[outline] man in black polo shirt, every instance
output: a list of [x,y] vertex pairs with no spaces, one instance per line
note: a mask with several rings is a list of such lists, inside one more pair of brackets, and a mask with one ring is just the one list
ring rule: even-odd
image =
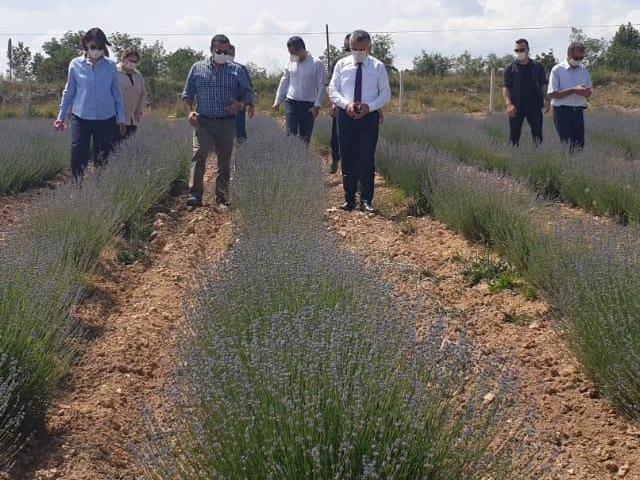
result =
[[515,44],[515,60],[505,68],[503,94],[510,125],[510,141],[512,145],[518,146],[520,140],[523,122],[525,117],[531,129],[534,144],[542,143],[543,112],[548,113],[550,106],[546,98],[547,80],[543,65],[529,58],[529,45],[527,39],[518,39]]

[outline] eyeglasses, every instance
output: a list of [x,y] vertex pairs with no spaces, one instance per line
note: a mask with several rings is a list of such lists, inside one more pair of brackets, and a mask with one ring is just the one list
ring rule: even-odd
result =
[[228,55],[230,52],[228,50],[217,49],[213,51],[217,54],[221,54]]
[[140,63],[139,62],[139,60],[132,60],[127,58],[126,60],[131,63],[136,64]]
[[526,52],[526,49],[524,48],[517,48],[513,50],[515,51],[514,52],[518,53],[522,53]]

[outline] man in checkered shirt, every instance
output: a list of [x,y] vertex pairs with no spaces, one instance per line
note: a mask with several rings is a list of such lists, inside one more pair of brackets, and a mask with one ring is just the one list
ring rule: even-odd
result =
[[232,63],[230,41],[225,35],[215,35],[211,42],[211,57],[195,63],[190,70],[182,96],[187,106],[189,124],[194,127],[193,146],[193,155],[190,176],[190,196],[186,205],[193,207],[201,206],[204,189],[203,181],[207,157],[212,151],[216,152],[218,168],[215,191],[217,209],[226,209],[228,205],[228,188],[230,176],[230,166],[235,136],[236,115],[253,101],[253,91],[245,72],[236,64]]

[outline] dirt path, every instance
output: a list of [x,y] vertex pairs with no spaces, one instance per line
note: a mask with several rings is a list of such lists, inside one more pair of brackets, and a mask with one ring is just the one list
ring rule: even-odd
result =
[[[103,258],[95,292],[80,308],[78,316],[96,334],[79,363],[72,371],[67,386],[53,404],[47,416],[45,437],[32,445],[22,460],[24,471],[15,477],[31,480],[59,479],[70,480],[97,480],[136,479],[139,474],[130,448],[141,440],[144,422],[143,407],[160,411],[165,384],[176,362],[172,350],[184,302],[188,299],[191,280],[205,260],[215,262],[227,248],[232,232],[230,215],[216,213],[210,206],[190,212],[184,206],[184,198],[179,198],[174,206],[165,213],[157,214],[156,227],[159,234],[153,245],[148,262],[128,267],[116,263],[113,252]],[[210,170],[207,176],[207,192],[212,191]]]
[[509,291],[491,294],[485,282],[470,288],[462,273],[465,260],[483,255],[483,249],[468,242],[442,224],[428,217],[394,220],[390,217],[402,210],[402,197],[379,178],[376,200],[384,215],[368,217],[359,212],[346,213],[334,208],[342,201],[343,194],[338,175],[327,178],[331,204],[326,213],[327,228],[335,233],[345,247],[362,255],[379,266],[400,294],[425,301],[425,308],[435,313],[445,311],[452,317],[465,322],[476,345],[488,354],[500,353],[506,364],[515,369],[520,383],[523,403],[518,411],[527,412],[533,406],[540,417],[535,421],[536,439],[544,450],[559,449],[551,479],[602,479],[615,478],[640,479],[640,425],[623,419],[616,415],[591,382],[583,376],[551,327],[552,320],[549,305],[542,300],[527,301],[522,295]]

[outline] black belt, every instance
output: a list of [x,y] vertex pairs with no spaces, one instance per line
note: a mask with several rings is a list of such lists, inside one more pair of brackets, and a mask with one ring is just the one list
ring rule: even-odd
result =
[[231,115],[216,117],[211,117],[199,114],[198,116],[199,118],[203,118],[207,120],[214,120],[218,121],[231,120],[236,118],[236,116],[235,115]]
[[578,110],[584,110],[588,108],[585,106],[572,106],[564,105],[560,105],[558,106],[554,106],[554,108],[560,108],[564,109],[577,111]]

